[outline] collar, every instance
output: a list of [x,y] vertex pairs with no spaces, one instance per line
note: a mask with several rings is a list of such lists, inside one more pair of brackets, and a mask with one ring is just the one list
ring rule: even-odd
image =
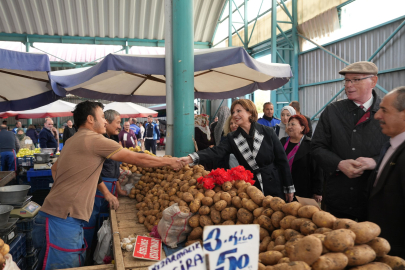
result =
[[402,133],[401,133],[394,137],[390,138],[390,142],[391,146],[395,151],[405,140],[405,132],[404,132]]
[[373,93],[368,101],[367,101],[363,104],[361,104],[354,102],[358,107],[361,105],[363,105],[364,109],[363,107],[363,110],[366,111],[370,108],[373,103]]
[[265,115],[263,115],[263,119],[264,119],[270,122],[273,120],[274,116],[272,117],[268,117]]
[[[366,109],[370,108],[371,111],[376,112],[379,110],[379,105],[381,101],[381,100],[377,95],[374,89],[373,90],[372,92],[371,105]],[[348,111],[352,111],[357,110],[359,105],[352,101],[347,99],[346,99],[342,101],[345,102],[346,102],[348,110]],[[364,103],[363,106],[365,106]]]

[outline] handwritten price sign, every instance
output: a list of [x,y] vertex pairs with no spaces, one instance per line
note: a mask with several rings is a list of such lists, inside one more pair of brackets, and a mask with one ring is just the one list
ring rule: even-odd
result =
[[251,225],[238,225],[216,226],[205,226],[203,234],[203,245],[205,254],[209,254],[209,266],[211,270],[234,270],[243,269],[254,270],[258,269],[258,260],[260,236],[260,227],[256,223]]

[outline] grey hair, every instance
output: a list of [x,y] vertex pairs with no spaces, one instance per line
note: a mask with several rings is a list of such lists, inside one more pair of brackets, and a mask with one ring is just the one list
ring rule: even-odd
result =
[[115,116],[120,116],[120,113],[114,110],[110,109],[111,110],[106,110],[104,113],[105,118],[110,125],[114,120],[117,117]]
[[401,86],[394,89],[388,94],[391,94],[396,93],[397,95],[397,96],[393,102],[393,106],[399,111],[401,111],[405,110],[405,86]]

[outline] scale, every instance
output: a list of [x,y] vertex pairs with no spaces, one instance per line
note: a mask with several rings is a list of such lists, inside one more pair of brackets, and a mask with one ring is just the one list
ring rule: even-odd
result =
[[32,196],[27,196],[23,202],[22,203],[14,204],[9,204],[15,207],[14,208],[10,213],[10,217],[21,218],[31,218],[35,217],[41,208],[41,206],[35,202],[31,201]]

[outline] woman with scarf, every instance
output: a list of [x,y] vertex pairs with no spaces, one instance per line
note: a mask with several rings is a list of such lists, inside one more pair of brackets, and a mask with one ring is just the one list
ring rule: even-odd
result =
[[197,144],[198,150],[203,150],[207,148],[211,147],[215,144],[211,136],[211,132],[209,126],[209,120],[208,118],[209,116],[205,114],[200,114],[202,115],[195,115],[194,117],[195,133],[195,140]]
[[17,134],[16,135],[19,141],[20,147],[20,149],[24,148],[28,148],[30,150],[34,150],[35,148],[35,147],[34,143],[30,137],[26,136],[26,134],[24,134],[24,130],[22,128],[18,128],[17,130]]
[[252,101],[245,99],[238,99],[233,102],[231,108],[232,116],[238,126],[237,130],[228,134],[224,140],[217,146],[193,153],[179,160],[188,164],[194,164],[203,163],[209,161],[217,162],[223,159],[230,154],[234,154],[240,165],[254,174],[255,186],[264,192],[265,196],[270,195],[280,197],[288,202],[292,201],[295,190],[292,179],[290,170],[285,152],[273,129],[257,123],[258,115],[256,107]]
[[284,106],[281,111],[281,121],[277,126],[276,124],[275,130],[278,137],[280,139],[287,136],[288,135],[286,131],[287,126],[289,118],[294,115],[296,115],[296,112],[294,108],[290,106]]
[[306,136],[309,130],[308,123],[304,115],[293,115],[288,119],[287,130],[288,136],[281,139],[281,143],[284,147],[286,153],[294,184],[296,191],[294,195],[307,198],[313,198],[318,202],[322,202],[322,191],[323,173],[320,167],[317,166],[311,155],[310,146],[311,142],[311,138]]

